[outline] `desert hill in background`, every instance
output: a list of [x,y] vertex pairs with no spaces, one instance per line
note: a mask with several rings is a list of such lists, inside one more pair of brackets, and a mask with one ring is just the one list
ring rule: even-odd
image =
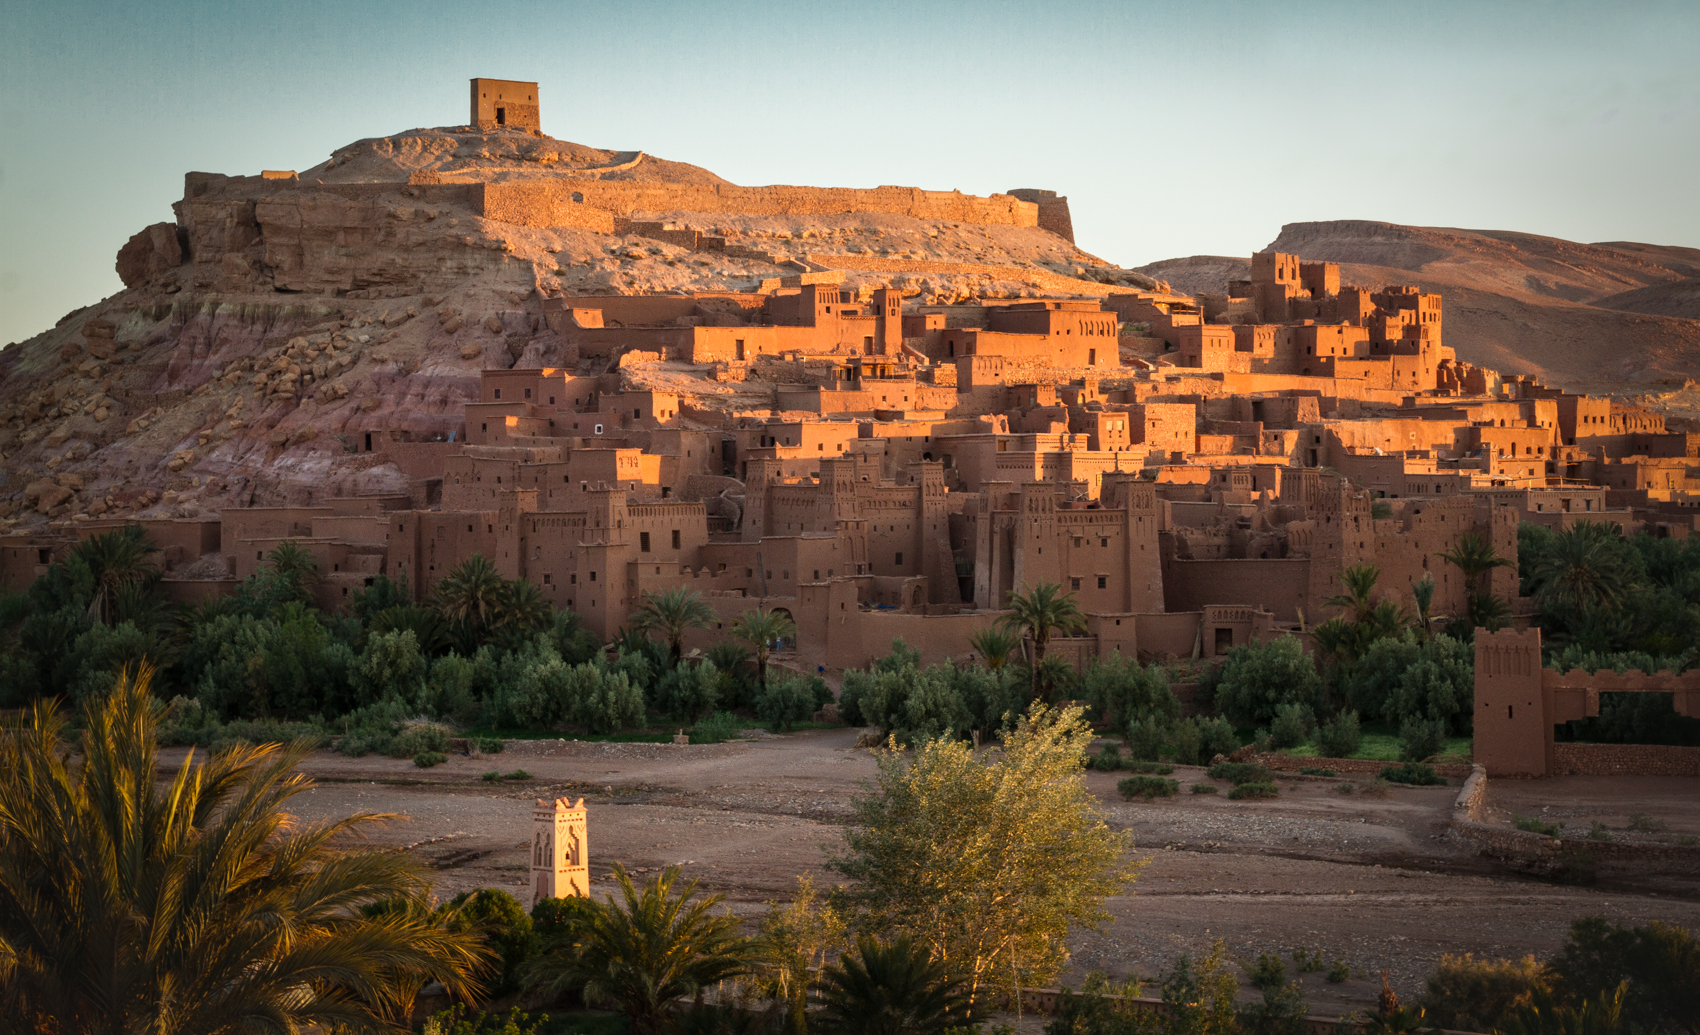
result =
[[[1516,232],[1402,226],[1369,220],[1288,223],[1266,249],[1293,253],[1306,260],[1339,262],[1343,282],[1367,286],[1405,282],[1444,295],[1444,340],[1462,360],[1512,373],[1529,373],[1555,384],[1621,393],[1627,389],[1658,393],[1671,380],[1680,385],[1700,364],[1700,249],[1619,242],[1584,244]],[[1170,282],[1174,290],[1196,295],[1226,292],[1227,281],[1250,277],[1248,258],[1194,255],[1140,266],[1139,271]]]

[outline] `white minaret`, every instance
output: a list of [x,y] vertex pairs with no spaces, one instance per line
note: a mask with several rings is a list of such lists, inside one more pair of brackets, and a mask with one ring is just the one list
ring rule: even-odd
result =
[[587,814],[583,798],[571,806],[565,798],[555,800],[552,805],[538,798],[533,811],[534,829],[531,865],[533,894],[532,905],[547,897],[589,897],[588,867]]

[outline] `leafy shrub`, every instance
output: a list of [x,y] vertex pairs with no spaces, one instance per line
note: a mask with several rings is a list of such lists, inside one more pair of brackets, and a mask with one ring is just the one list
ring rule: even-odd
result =
[[1233,800],[1270,798],[1278,796],[1278,788],[1273,782],[1255,781],[1235,785],[1228,794],[1228,798]]
[[1335,792],[1344,795],[1354,793],[1356,789],[1355,785],[1349,781],[1345,781],[1335,786]]
[[1125,798],[1143,797],[1148,800],[1160,797],[1172,796],[1178,792],[1178,781],[1157,776],[1140,775],[1122,779],[1117,786],[1118,792]]
[[736,717],[729,712],[721,711],[700,719],[689,730],[690,744],[715,744],[736,738],[739,732],[740,725]]
[[1117,653],[1104,658],[1094,659],[1088,666],[1080,681],[1079,692],[1105,724],[1126,729],[1133,722],[1154,719],[1159,727],[1165,728],[1180,717],[1180,703],[1171,691],[1166,672],[1158,665],[1142,666],[1136,660]]
[[411,702],[419,702],[430,664],[421,653],[415,631],[407,629],[369,635],[365,651],[360,656],[355,669],[355,687],[364,703],[391,697]]
[[1317,767],[1301,767],[1299,771],[1301,775],[1317,776],[1324,777],[1333,777],[1337,775],[1336,771],[1332,769]]
[[413,762],[416,767],[423,768],[430,768],[443,763],[447,761],[447,755],[438,751],[420,751],[413,756]]
[[665,672],[658,681],[651,705],[658,711],[685,721],[693,721],[700,716],[713,711],[719,700],[720,685],[719,672],[711,660],[694,665],[688,660],[682,660],[678,665]]
[[1411,762],[1396,766],[1385,767],[1378,775],[1380,779],[1393,783],[1423,786],[1443,785],[1447,781],[1436,773],[1432,765],[1416,762]]
[[1531,832],[1551,837],[1560,837],[1563,824],[1551,824],[1543,821],[1537,817],[1514,816],[1513,824],[1516,829],[1527,832]]
[[1548,964],[1559,990],[1576,999],[1591,999],[1614,992],[1620,982],[1629,981],[1623,1004],[1623,1030],[1634,1032],[1692,1032],[1695,1018],[1700,1016],[1700,939],[1685,929],[1656,922],[1630,929],[1597,916],[1573,920],[1567,945]]
[[1191,793],[1198,794],[1213,794],[1218,793],[1218,787],[1212,784],[1196,783],[1190,786]]
[[641,654],[624,655],[612,666],[601,659],[577,665],[568,664],[549,644],[534,644],[525,654],[515,653],[519,670],[502,708],[517,725],[532,728],[549,728],[562,723],[588,728],[593,733],[604,734],[643,724],[644,702],[639,680],[644,679],[650,662]]
[[1130,772],[1149,774],[1168,775],[1173,772],[1175,766],[1167,764],[1129,759],[1123,762],[1122,767]]
[[1628,824],[1630,830],[1648,832],[1660,832],[1668,830],[1668,825],[1664,819],[1656,819],[1643,812],[1636,812],[1629,817]]
[[1291,954],[1299,973],[1310,973],[1322,971],[1326,965],[1321,950],[1309,950],[1305,947],[1299,946],[1294,949]]
[[506,773],[493,770],[482,774],[481,779],[486,782],[519,781],[531,779],[531,775],[527,770],[517,769]]
[[506,1016],[481,1012],[469,1017],[463,1004],[456,1004],[448,1010],[436,1014],[425,1021],[420,1035],[537,1035],[548,1020],[548,1014],[540,1015],[534,1020],[514,1007]]
[[1331,758],[1348,758],[1357,753],[1361,745],[1361,732],[1358,712],[1354,710],[1346,710],[1327,723],[1318,728],[1316,735],[1317,746],[1323,756]]
[[1197,722],[1191,718],[1175,722],[1169,729],[1169,745],[1172,755],[1179,764],[1198,764],[1201,747],[1201,740]]
[[1444,747],[1446,731],[1445,725],[1439,720],[1408,718],[1399,729],[1400,760],[1406,762],[1419,762],[1440,753]]
[[1253,782],[1270,780],[1274,774],[1268,769],[1255,763],[1231,762],[1213,764],[1207,771],[1207,775],[1213,779],[1223,780],[1235,785]]
[[1255,964],[1246,968],[1248,979],[1253,987],[1262,990],[1282,987],[1286,982],[1286,971],[1285,964],[1277,954],[1269,952],[1260,954]]
[[1274,719],[1281,704],[1295,703],[1308,707],[1314,704],[1320,681],[1314,662],[1294,636],[1285,636],[1269,641],[1255,641],[1232,649],[1222,667],[1220,682],[1215,691],[1216,706],[1224,714],[1244,724],[1265,724]]
[[[755,704],[755,713],[774,731],[791,730],[796,722],[806,721],[832,699],[831,690],[819,676],[803,676],[799,675],[780,681],[770,680],[767,688],[758,695]],[[913,695],[910,702],[912,708],[917,704]]]
[[480,752],[484,754],[492,754],[501,753],[505,747],[505,742],[499,738],[484,738],[477,741],[477,745]]
[[1612,835],[1602,822],[1593,822],[1587,839],[1595,841],[1608,842],[1612,840]]
[[446,929],[457,932],[478,931],[498,956],[499,970],[488,980],[486,992],[492,1000],[519,990],[522,970],[539,952],[540,942],[530,917],[514,896],[500,889],[485,888],[472,892],[462,892],[438,910]]
[[1443,954],[1437,968],[1427,979],[1422,1004],[1426,1014],[1425,1021],[1444,1028],[1472,1031],[1490,1031],[1500,1026],[1516,1007],[1529,1003],[1533,997],[1550,991],[1551,974],[1530,955],[1518,960],[1478,960],[1467,953],[1462,955]]
[[1105,744],[1098,754],[1092,757],[1089,766],[1096,771],[1115,771],[1121,768],[1123,760],[1119,750],[1114,744]]
[[1349,966],[1344,959],[1336,959],[1329,968],[1325,976],[1326,982],[1338,984],[1350,979],[1351,971]]
[[1290,702],[1278,706],[1270,728],[1271,740],[1275,748],[1292,748],[1304,743],[1308,736],[1312,722],[1312,713],[1309,706],[1295,702]]

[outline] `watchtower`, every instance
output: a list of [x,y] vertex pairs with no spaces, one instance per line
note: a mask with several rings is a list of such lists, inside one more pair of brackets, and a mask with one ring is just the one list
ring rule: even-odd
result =
[[537,83],[533,82],[511,81],[492,79],[474,78],[470,80],[471,92],[471,107],[470,124],[481,129],[507,127],[533,132],[540,131],[540,114]]
[[581,797],[575,805],[569,805],[567,799],[555,799],[553,805],[538,798],[533,811],[534,831],[531,867],[533,896],[532,907],[546,897],[589,897],[587,815],[584,801]]

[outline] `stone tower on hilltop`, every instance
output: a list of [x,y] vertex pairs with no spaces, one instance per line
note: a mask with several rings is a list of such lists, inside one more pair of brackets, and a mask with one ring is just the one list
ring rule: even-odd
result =
[[469,123],[480,130],[505,127],[540,133],[540,112],[537,83],[532,82],[474,78],[470,80],[471,92],[471,110]]

